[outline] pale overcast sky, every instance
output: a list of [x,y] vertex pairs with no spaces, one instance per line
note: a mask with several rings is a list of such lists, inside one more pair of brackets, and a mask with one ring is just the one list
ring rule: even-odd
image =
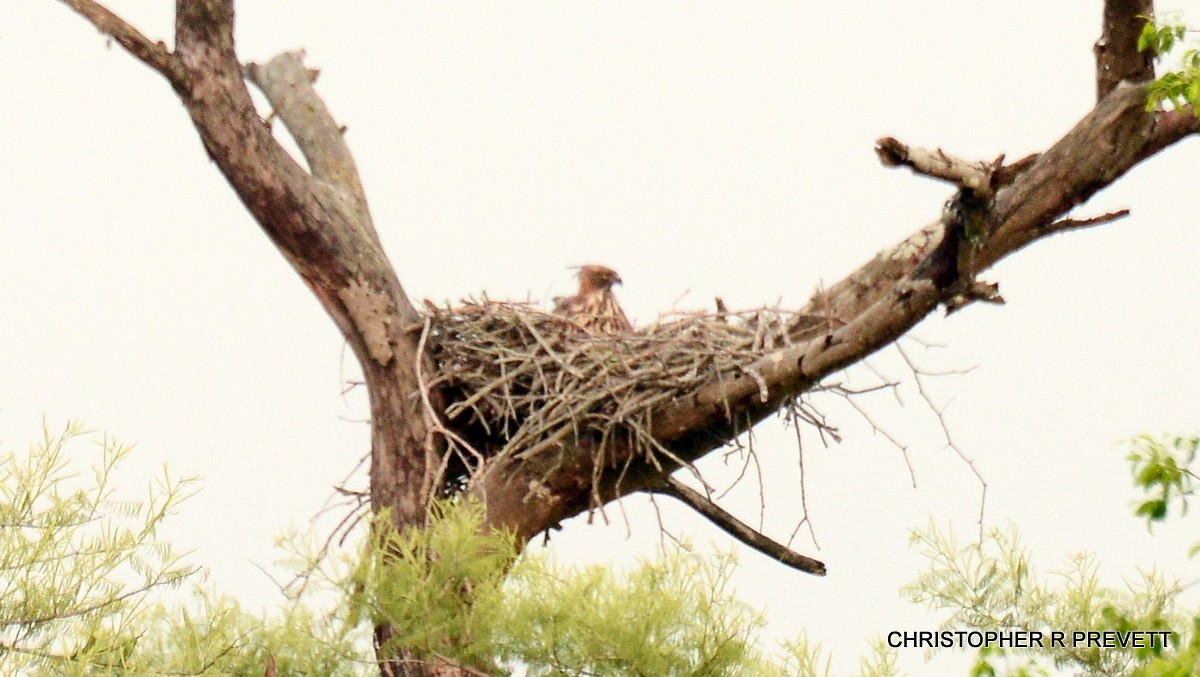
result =
[[[622,273],[621,301],[635,321],[648,322],[666,308],[706,307],[720,294],[731,307],[803,303],[821,280],[829,284],[937,216],[950,187],[879,166],[871,147],[881,135],[982,160],[1043,150],[1094,104],[1092,45],[1099,33],[1101,1],[1010,1],[470,3],[259,1],[240,2],[237,36],[244,61],[302,47],[322,74],[317,88],[349,133],[378,229],[410,296],[443,301],[486,290],[492,298],[546,298],[571,290],[570,265],[601,261]],[[14,0],[0,6],[0,442],[20,452],[49,425],[76,418],[138,445],[129,486],[167,463],[177,475],[201,475],[205,489],[175,517],[168,535],[213,569],[214,584],[254,605],[271,604],[274,586],[255,566],[271,564],[273,537],[290,524],[305,525],[368,448],[362,398],[339,395],[352,364],[332,323],[249,217],[205,154],[170,87],[56,1]],[[1045,571],[1083,548],[1099,553],[1104,581],[1118,585],[1151,565],[1187,577],[1188,528],[1161,528],[1152,539],[1130,514],[1132,491],[1120,441],[1142,432],[1194,432],[1200,425],[1198,219],[1193,202],[1200,147],[1193,139],[1155,158],[1078,210],[1083,217],[1129,206],[1132,218],[1036,244],[988,272],[1009,302],[927,321],[915,333],[941,350],[906,344],[927,367],[967,371],[930,382],[958,445],[987,481],[986,526],[1018,526]],[[937,420],[910,387],[899,404],[890,394],[863,398],[862,405],[908,447],[916,488],[901,455],[842,402],[814,397],[846,436],[837,447],[806,437],[807,503],[819,548],[803,530],[794,545],[828,564],[827,578],[803,576],[747,551],[735,583],[742,599],[768,612],[770,638],[808,634],[835,650],[838,672],[853,672],[870,636],[896,629],[934,629],[942,617],[898,598],[923,563],[907,546],[908,530],[933,520],[975,534],[982,487],[942,438]],[[553,538],[552,549],[565,561],[627,562],[656,551],[659,525],[645,498],[625,501],[629,525],[587,526],[579,519]],[[771,421],[756,440],[766,476],[766,531],[786,540],[800,515],[797,460],[792,434]],[[170,41],[172,3],[123,0],[108,5],[154,38]],[[660,500],[668,529],[726,549],[730,540],[668,500]],[[753,524],[759,517],[754,475],[725,504]],[[713,484],[725,487],[741,468],[714,455],[704,466]],[[892,378],[906,375],[893,349],[871,360]],[[858,367],[837,380],[866,385],[871,372]],[[924,675],[920,651],[905,651],[903,664]],[[1200,18],[1200,1],[1174,5]]]

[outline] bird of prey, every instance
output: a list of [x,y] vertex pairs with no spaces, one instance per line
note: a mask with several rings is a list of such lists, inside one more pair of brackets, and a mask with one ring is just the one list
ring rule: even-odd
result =
[[612,334],[631,330],[632,326],[620,306],[612,290],[613,284],[621,284],[621,279],[615,271],[605,266],[594,264],[588,264],[578,267],[579,290],[574,296],[556,299],[554,313],[570,318],[582,328],[590,332]]

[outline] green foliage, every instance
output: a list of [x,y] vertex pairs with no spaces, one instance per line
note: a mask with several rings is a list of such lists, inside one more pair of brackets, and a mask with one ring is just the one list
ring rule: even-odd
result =
[[[1196,114],[1200,115],[1200,75],[1200,50],[1188,48],[1179,55],[1178,64],[1151,83],[1147,109],[1152,111],[1168,101],[1177,109],[1190,105]],[[1139,37],[1138,45],[1139,51],[1151,51],[1156,61],[1162,61],[1182,44],[1187,32],[1185,25],[1176,23],[1147,21]]]
[[[1174,638],[1193,636],[1184,618],[1174,613],[1173,605],[1181,589],[1153,574],[1144,574],[1140,583],[1125,591],[1100,586],[1094,560],[1086,555],[1075,556],[1050,580],[1039,577],[1031,565],[1029,557],[1014,531],[992,530],[981,541],[960,546],[952,535],[931,526],[912,533],[912,540],[929,560],[931,566],[903,591],[913,601],[952,612],[942,629],[1017,631],[1077,630],[1082,631],[1143,630],[1175,630]],[[1132,675],[1161,656],[1177,657],[1177,647],[1126,651],[1091,647],[1056,647],[1047,641],[1043,648],[1009,650],[993,647],[980,652],[973,675],[1044,675],[1047,665],[1088,675]]]
[[714,675],[770,674],[769,665],[755,647],[756,632],[763,625],[762,616],[732,598],[728,580],[735,565],[733,556],[701,557],[683,546],[660,562],[644,562],[627,572],[618,572],[609,567],[591,566],[568,572],[558,571],[543,557],[525,557],[515,571],[509,586],[508,634],[498,653],[510,663],[527,665],[530,675]]
[[[604,567],[564,568],[543,556],[516,556],[516,543],[507,535],[483,533],[481,507],[466,500],[436,505],[427,528],[399,533],[379,527],[358,552],[328,552],[325,545],[300,536],[287,540],[300,576],[287,603],[273,614],[250,614],[233,600],[202,589],[203,573],[184,563],[154,536],[165,519],[191,492],[192,483],[163,477],[142,501],[119,499],[113,487],[118,468],[131,449],[101,437],[93,465],[76,450],[85,431],[75,424],[58,436],[49,435],[26,455],[9,454],[0,467],[0,674],[91,676],[194,675],[261,675],[270,661],[279,675],[359,676],[377,674],[371,638],[373,624],[387,621],[395,630],[391,647],[419,656],[445,656],[491,674],[566,675],[827,675],[828,660],[802,638],[784,647],[783,657],[768,656],[757,644],[762,615],[732,598],[729,580],[735,564],[732,555],[702,556],[683,545],[662,558],[619,571]],[[863,664],[863,674],[894,674],[895,653],[881,649]],[[155,590],[193,586],[191,600],[182,604],[156,599]]]
[[[1197,474],[1193,468],[1200,450],[1200,436],[1163,436],[1157,439],[1144,435],[1131,440],[1129,453],[1135,485],[1151,496],[1138,504],[1135,513],[1138,517],[1146,517],[1148,528],[1153,522],[1166,520],[1173,504],[1178,504],[1180,517],[1187,513],[1187,499],[1194,494]],[[1170,628],[1189,638],[1173,653],[1144,656],[1145,661],[1134,674],[1142,677],[1184,677],[1200,673],[1200,613],[1194,611],[1188,623]],[[1190,552],[1194,556],[1200,546],[1193,545]],[[1118,617],[1115,622],[1124,621]]]
[[77,423],[57,435],[47,434],[24,455],[9,453],[0,460],[0,674],[55,675],[262,675],[269,653],[277,663],[277,675],[335,675],[370,674],[350,657],[356,641],[351,629],[334,616],[319,614],[298,602],[286,613],[267,619],[246,614],[231,600],[197,592],[195,603],[184,606],[153,601],[153,592],[198,583],[204,578],[198,568],[188,565],[155,536],[166,518],[193,492],[193,480],[174,480],[165,472],[142,501],[118,497],[114,480],[133,449],[102,436],[90,455],[83,443],[90,434]]
[[[1173,611],[1182,588],[1154,574],[1144,574],[1140,583],[1121,591],[1099,585],[1094,559],[1084,554],[1075,557],[1049,581],[1037,576],[1014,531],[992,531],[980,542],[959,546],[953,536],[931,526],[913,533],[912,539],[931,563],[928,569],[903,591],[914,601],[952,612],[942,629],[998,630],[1167,631],[1172,632],[1169,645],[1120,650],[1070,646],[1021,649],[1016,652],[989,647],[979,651],[973,675],[1043,675],[1047,666],[1074,670],[1086,675],[1133,675],[1139,677],[1183,677],[1200,673],[1200,613]],[[1200,452],[1200,436],[1167,436],[1159,438],[1143,435],[1128,442],[1134,483],[1150,497],[1138,503],[1135,514],[1150,523],[1166,520],[1175,504],[1183,516],[1197,476],[1192,469]]]
[[139,638],[134,628],[140,625],[147,593],[156,588],[177,586],[196,571],[181,562],[168,545],[158,542],[154,535],[167,513],[188,495],[190,482],[173,480],[165,473],[146,501],[118,500],[111,485],[114,468],[127,457],[132,448],[102,437],[86,475],[78,476],[66,448],[74,440],[88,433],[78,424],[71,424],[59,435],[44,434],[43,440],[23,456],[10,453],[0,461],[0,641],[3,645],[0,665],[7,669],[70,662],[79,665],[126,665]]
[[386,513],[376,518],[373,537],[367,540],[355,573],[345,581],[344,591],[351,601],[351,618],[389,624],[395,630],[387,649],[403,649],[422,657],[447,656],[482,669],[493,670],[497,628],[505,603],[502,587],[508,567],[516,552],[513,540],[506,535],[482,533],[482,506],[472,501],[450,501],[435,506],[427,529],[399,531],[386,527],[391,519]]
[[[440,503],[427,529],[375,538],[375,545],[344,587],[354,598],[355,615],[391,622],[396,630],[393,647],[421,656],[446,656],[496,675],[510,670],[533,677],[554,675],[695,677],[799,675],[805,677],[828,675],[830,663],[819,648],[802,637],[783,646],[783,656],[772,656],[760,649],[758,633],[765,623],[762,615],[734,598],[729,583],[737,562],[732,554],[700,555],[683,543],[658,558],[621,571],[607,566],[561,567],[545,556],[527,553],[514,559],[515,545],[510,537],[481,533],[482,507],[468,501]],[[896,675],[896,653],[877,642],[874,653],[862,661],[860,676]]]
[[1186,31],[1186,26],[1171,23],[1159,24],[1147,19],[1139,36],[1138,45],[1138,51],[1151,51],[1156,58],[1160,58],[1170,52],[1174,47],[1176,43],[1184,38]]
[[[785,661],[785,666],[788,674],[803,675],[807,677],[829,677],[832,660],[819,645],[809,641],[806,634],[802,633],[794,640],[784,643],[784,648],[787,654]],[[894,671],[877,673],[886,675],[894,674]]]
[[389,623],[396,630],[390,647],[425,657],[446,656],[490,673],[520,667],[527,675],[759,675],[786,674],[756,648],[757,633],[763,622],[760,615],[732,598],[728,582],[735,564],[732,555],[704,558],[683,546],[658,561],[644,562],[625,572],[606,567],[560,568],[547,557],[528,554],[516,559],[514,541],[507,536],[481,533],[482,508],[473,502],[461,501],[439,504],[427,529],[377,536],[346,586],[356,616]]
[[339,614],[322,612],[316,603],[295,604],[278,614],[264,616],[247,613],[232,599],[198,591],[191,606],[157,605],[145,620],[136,658],[121,675],[262,675],[269,660],[274,660],[278,676],[321,675],[348,677],[378,674],[371,659],[365,630],[347,625]]
[[1171,504],[1178,504],[1181,514],[1187,514],[1187,500],[1194,492],[1194,481],[1197,477],[1190,469],[1200,450],[1200,436],[1170,436],[1156,439],[1146,434],[1130,440],[1128,459],[1132,464],[1135,485],[1143,490],[1150,497],[1137,505],[1136,514],[1147,519],[1148,525],[1166,519]]
[[[829,675],[829,660],[803,637],[784,645],[782,657],[770,656],[759,647],[758,634],[764,623],[762,615],[733,598],[729,580],[737,564],[732,554],[700,555],[684,543],[653,561],[643,561],[624,571],[605,566],[559,567],[547,556],[527,553],[514,559],[515,543],[507,536],[481,532],[482,508],[467,500],[437,505],[427,529],[379,536],[342,587],[353,599],[353,616],[391,623],[396,630],[392,646],[419,656],[445,656],[495,675],[510,669],[533,677],[555,675],[618,676],[631,675],[719,677],[745,675]],[[896,652],[880,644],[862,664],[861,675],[895,675]]]

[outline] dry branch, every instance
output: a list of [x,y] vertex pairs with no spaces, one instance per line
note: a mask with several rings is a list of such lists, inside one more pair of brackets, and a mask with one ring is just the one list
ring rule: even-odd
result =
[[[395,526],[423,526],[427,507],[419,490],[428,483],[439,437],[430,434],[431,422],[423,416],[416,366],[421,359],[416,336],[403,329],[420,319],[404,292],[372,226],[353,163],[322,102],[312,90],[309,74],[286,81],[273,105],[305,153],[314,174],[301,167],[276,140],[254,106],[234,46],[234,0],[175,0],[175,52],[154,44],[94,1],[70,0],[68,4],[140,60],[166,75],[187,111],[206,150],[247,209],[322,304],[354,352],[362,368],[370,397],[372,428],[370,491],[373,512],[388,511]],[[380,655],[382,674],[458,674],[407,656]],[[278,94],[271,66],[279,65],[283,76],[294,71],[299,59],[283,59],[255,72],[269,97]],[[389,625],[376,626],[377,646],[386,646],[392,633]],[[435,407],[441,407],[439,392],[427,393]]]
[[[1072,131],[1047,152],[1007,166],[954,160],[942,153],[917,153],[897,142],[880,143],[888,159],[969,187],[980,185],[986,172],[995,195],[972,208],[981,229],[965,247],[957,220],[945,219],[921,229],[827,290],[822,288],[804,309],[789,316],[785,342],[737,357],[737,369],[699,370],[688,386],[658,393],[625,385],[621,403],[608,412],[618,420],[641,422],[598,437],[563,433],[529,436],[530,427],[573,418],[601,399],[623,366],[617,360],[578,384],[601,389],[573,403],[526,419],[509,409],[482,434],[518,435],[493,450],[524,450],[490,456],[476,486],[489,505],[489,520],[529,536],[592,505],[653,484],[661,476],[721,445],[831,374],[889,344],[942,303],[952,307],[978,297],[996,299],[995,289],[974,279],[975,274],[1036,239],[1061,230],[1093,223],[1065,218],[1069,211],[1151,154],[1198,130],[1194,117],[1177,113],[1144,113],[1145,87],[1118,85]],[[417,489],[430,479],[430,431],[439,428],[421,405],[415,331],[422,321],[406,298],[372,228],[353,165],[338,128],[311,89],[311,75],[298,60],[289,61],[286,94],[276,94],[266,65],[247,72],[260,84],[306,154],[312,174],[302,169],[275,141],[251,103],[233,47],[233,0],[178,0],[174,54],[89,0],[62,0],[140,59],[168,75],[191,115],[205,147],[254,216],[323,303],[363,365],[373,406],[372,502],[414,521],[422,511]],[[1129,58],[1134,19],[1149,3],[1109,1],[1106,6],[1105,72],[1134,73],[1124,79],[1140,79],[1146,70],[1116,68],[1139,60]],[[547,351],[568,377],[581,372],[576,351]],[[505,362],[506,384],[525,377],[546,378],[546,364],[530,372]],[[440,381],[426,392],[436,417],[447,382]],[[484,400],[470,401],[482,429]],[[297,101],[316,102],[319,114],[312,116]],[[607,464],[597,478],[594,460],[602,456]],[[534,495],[548,497],[537,506],[527,500]],[[729,356],[717,351],[710,357],[714,363]],[[707,328],[719,328],[719,316]]]
[[1047,229],[1047,232],[1053,232],[1069,230],[1075,230],[1093,227],[1110,223],[1128,216],[1131,210],[1125,209],[1107,213],[1094,217],[1081,219],[1071,218],[1061,219],[1052,223]]
[[183,70],[173,54],[168,50],[163,42],[153,42],[133,26],[100,4],[91,0],[60,0],[66,5],[89,21],[97,30],[113,39],[138,60],[162,74],[174,85],[178,86],[182,84],[184,79]]
[[[616,470],[636,456],[658,467],[686,465],[655,436],[655,411],[711,382],[741,378],[756,385],[761,402],[771,400],[765,379],[755,371],[763,355],[791,345],[796,314],[768,308],[732,313],[679,313],[667,315],[648,328],[618,335],[581,334],[573,320],[544,312],[531,305],[483,300],[431,309],[427,349],[439,372],[427,385],[446,393],[448,405],[443,414],[456,433],[446,436],[451,452],[459,455],[463,462],[452,464],[442,491],[453,492],[467,486],[487,461],[515,460],[536,463],[542,456],[553,455],[587,437],[596,441],[597,467],[606,465]],[[593,486],[593,508],[603,503]]]
[[[1097,46],[1097,105],[1048,151],[1009,165],[964,162],[939,153],[916,152],[892,140],[881,141],[881,158],[962,186],[946,215],[879,254],[841,281],[818,291],[799,313],[762,310],[756,315],[728,313],[679,317],[626,337],[567,341],[544,313],[486,307],[434,310],[429,327],[430,359],[417,346],[424,319],[412,308],[374,232],[350,154],[299,60],[289,61],[280,79],[267,73],[274,63],[251,72],[305,152],[311,174],[278,144],[252,104],[235,51],[233,0],[176,0],[175,52],[149,39],[92,0],[61,0],[138,59],[166,76],[185,106],[207,151],[249,211],[322,303],[358,357],[370,395],[372,428],[371,508],[388,509],[397,525],[423,525],[426,503],[422,490],[447,458],[443,488],[453,492],[456,477],[486,502],[489,526],[511,529],[527,539],[567,518],[635,491],[659,486],[671,472],[720,447],[820,383],[822,379],[890,344],[942,305],[951,309],[971,300],[999,298],[995,288],[974,278],[993,263],[1050,234],[1120,217],[1117,213],[1089,220],[1070,219],[1067,214],[1140,162],[1200,129],[1191,111],[1145,112],[1151,55],[1136,52],[1137,31],[1154,8],[1149,0],[1107,0],[1103,36]],[[439,667],[401,657],[384,662],[383,673],[441,674]],[[449,428],[472,449],[438,448]],[[390,636],[388,626],[379,626],[376,639],[382,647]]]
[[715,525],[745,545],[799,571],[823,577],[827,573],[824,563],[796,552],[753,529],[721,508],[702,494],[673,478],[668,478],[664,483],[652,488],[652,492],[673,497],[695,510]]
[[[866,357],[897,339],[941,304],[953,306],[978,296],[998,300],[995,287],[975,281],[975,275],[1034,241],[1075,223],[1061,221],[1070,211],[1144,159],[1149,148],[1161,149],[1196,131],[1194,125],[1174,116],[1146,113],[1147,87],[1125,83],[1118,87],[1045,152],[1005,167],[994,196],[968,208],[977,231],[965,238],[959,219],[943,218],[884,251],[842,281],[817,293],[792,319],[788,345],[765,353],[741,372],[710,380],[661,404],[651,413],[653,440],[686,464],[721,446],[830,374]],[[593,505],[595,496],[580,499],[581,485],[593,491],[591,479],[580,485],[580,477],[590,477],[597,450],[593,441],[558,439],[551,453],[517,466],[493,464],[480,479],[476,493],[486,500],[490,511],[516,517],[506,523],[526,538]],[[656,465],[628,452],[631,463],[601,476],[600,498],[607,501],[655,484],[674,464]]]
[[933,151],[912,148],[892,137],[884,137],[876,141],[875,151],[882,164],[889,167],[907,167],[919,174],[950,182],[963,188],[978,192],[992,193],[992,173],[1001,164],[964,160],[950,155],[939,149]]
[[312,175],[335,193],[357,220],[370,225],[366,199],[358,171],[341,128],[313,88],[317,73],[303,64],[304,52],[281,53],[265,64],[247,64],[243,70],[247,78],[261,90],[283,122],[304,155]]

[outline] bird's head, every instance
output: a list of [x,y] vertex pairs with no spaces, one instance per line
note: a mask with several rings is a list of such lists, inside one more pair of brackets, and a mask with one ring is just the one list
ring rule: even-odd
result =
[[607,290],[614,286],[623,283],[616,271],[606,266],[595,264],[587,264],[578,267],[577,276],[579,280],[581,292],[596,290]]

